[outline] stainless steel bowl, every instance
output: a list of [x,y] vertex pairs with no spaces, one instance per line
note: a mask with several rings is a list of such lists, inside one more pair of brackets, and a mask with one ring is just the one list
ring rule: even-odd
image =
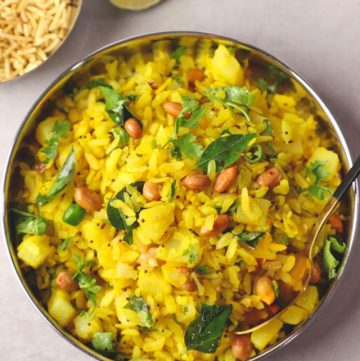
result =
[[[52,83],[43,93],[24,119],[16,136],[7,161],[3,183],[3,200],[2,204],[3,232],[11,262],[25,293],[47,323],[58,333],[79,349],[98,360],[111,360],[100,355],[81,343],[66,331],[61,328],[51,317],[36,296],[22,273],[16,254],[16,250],[12,241],[10,216],[7,211],[11,196],[13,166],[24,137],[29,136],[34,128],[39,116],[45,112],[47,105],[60,89],[77,77],[86,72],[94,70],[104,57],[121,53],[126,55],[140,48],[146,48],[156,41],[166,39],[176,43],[181,37],[196,43],[205,41],[234,47],[261,64],[274,66],[288,75],[292,81],[296,83],[303,94],[321,117],[323,125],[328,128],[329,132],[333,138],[340,156],[345,171],[353,164],[348,147],[341,131],[336,121],[326,106],[308,83],[288,66],[264,51],[236,40],[211,34],[187,32],[169,32],[152,34],[123,40],[109,45],[91,54],[80,62],[74,65],[65,71],[57,78]],[[330,285],[313,315],[296,328],[284,338],[252,359],[253,361],[262,359],[283,347],[305,330],[315,319],[320,312],[331,299],[341,279],[352,249],[357,225],[359,208],[358,185],[354,184],[348,195],[347,203],[348,207],[349,219],[347,226],[347,241],[348,247],[336,279]]]

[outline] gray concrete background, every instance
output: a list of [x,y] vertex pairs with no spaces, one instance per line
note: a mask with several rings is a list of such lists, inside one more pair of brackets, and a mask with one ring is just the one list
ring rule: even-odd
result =
[[[4,161],[17,128],[28,110],[47,85],[63,70],[90,52],[110,42],[130,36],[157,31],[180,30],[195,30],[216,33],[233,37],[267,50],[290,65],[309,81],[335,115],[348,141],[353,157],[360,153],[360,25],[359,21],[360,5],[359,0],[249,0],[166,0],[160,5],[145,12],[135,13],[119,11],[108,4],[107,0],[84,0],[84,6],[78,24],[68,41],[50,61],[27,77],[12,83],[0,85],[0,156]],[[46,325],[26,298],[17,281],[6,255],[3,242],[0,243],[0,361],[15,361],[35,360],[40,361],[89,361],[88,357],[63,340]],[[358,327],[360,323],[360,269],[357,260],[360,250],[359,245],[354,248],[354,253],[344,278],[334,298],[307,332],[274,356],[270,357],[268,361],[299,361],[303,360],[330,361],[360,361],[360,347]],[[0,165],[1,173],[4,165]]]

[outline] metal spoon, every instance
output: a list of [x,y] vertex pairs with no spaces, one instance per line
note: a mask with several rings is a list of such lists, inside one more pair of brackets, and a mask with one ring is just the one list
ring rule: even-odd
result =
[[289,307],[296,303],[298,299],[306,290],[311,277],[311,272],[313,265],[313,247],[322,227],[327,221],[341,199],[359,175],[360,173],[360,156],[359,156],[352,167],[343,179],[341,183],[335,191],[326,205],[319,215],[309,234],[309,241],[304,250],[304,251],[298,255],[304,258],[305,266],[306,268],[304,272],[303,279],[302,288],[289,304],[286,305],[282,310],[271,317],[266,319],[262,322],[248,329],[235,331],[235,334],[245,334],[250,333],[264,326],[269,323],[275,318],[289,309]]

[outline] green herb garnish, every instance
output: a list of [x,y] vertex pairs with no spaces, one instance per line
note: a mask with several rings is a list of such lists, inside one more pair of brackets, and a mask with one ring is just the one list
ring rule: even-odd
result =
[[190,349],[206,353],[214,353],[218,347],[231,313],[232,309],[232,305],[211,305],[203,304],[200,315],[190,323],[185,333],[185,343],[187,348]]
[[312,175],[315,179],[314,183],[308,188],[308,190],[309,194],[316,198],[320,200],[324,200],[326,195],[327,194],[331,195],[331,193],[332,193],[330,189],[326,184],[325,186],[321,184],[321,181],[329,176],[329,174],[325,168],[326,161],[316,161],[312,163],[308,166],[310,167],[306,168],[306,172],[308,175]]
[[340,262],[338,260],[332,252],[333,251],[340,255],[344,254],[346,247],[346,243],[341,243],[334,237],[329,236],[325,241],[325,244],[323,250],[323,264],[329,280],[335,278],[337,274],[337,270]]
[[50,190],[47,195],[39,195],[36,200],[40,207],[52,201],[68,184],[69,184],[75,174],[75,159],[74,150],[72,149],[69,154],[63,165],[63,166],[55,180]]
[[70,128],[70,122],[65,120],[61,121],[59,121],[55,123],[54,127],[53,127],[50,139],[46,142],[46,146],[40,149],[40,153],[43,153],[46,157],[42,162],[47,165],[50,161],[55,159],[57,155],[58,151],[58,147],[60,140],[65,138],[68,136]]
[[183,256],[188,256],[188,262],[191,264],[195,263],[197,261],[198,255],[197,248],[194,244],[184,251]]
[[271,65],[270,64],[267,68],[267,72],[264,74],[264,78],[260,78],[257,82],[257,86],[262,90],[268,92],[266,93],[272,94],[276,93],[278,87],[284,80],[288,78],[288,76],[283,72],[275,67]]
[[171,151],[171,155],[175,157],[175,158],[179,158],[179,155],[191,159],[197,159],[201,156],[202,152],[202,147],[200,144],[196,143],[196,137],[192,134],[186,134],[173,140],[172,141],[173,147],[174,147]]
[[278,298],[280,294],[280,292],[278,284],[274,279],[272,282],[272,285],[275,293],[275,297]]
[[247,89],[243,87],[233,86],[229,86],[221,88],[215,88],[209,89],[208,93],[208,97],[212,100],[217,101],[222,103],[226,106],[237,110],[250,122],[249,114],[248,113],[256,96]]
[[104,97],[106,110],[110,117],[114,122],[116,124],[122,126],[124,125],[126,119],[130,118],[134,118],[140,122],[131,112],[127,106],[129,99],[123,97],[110,85],[101,80],[93,80],[87,83],[87,88],[93,88],[98,87],[102,92]]
[[201,156],[198,165],[199,168],[206,172],[210,160],[214,159],[216,163],[216,169],[220,171],[231,166],[239,159],[241,154],[246,148],[252,139],[253,140],[256,136],[256,134],[233,134],[227,136],[221,137],[212,142],[205,150]]
[[110,355],[115,353],[116,351],[114,347],[114,343],[113,336],[111,332],[96,332],[92,340],[92,345],[95,350],[100,353],[106,356]]
[[69,237],[67,238],[59,244],[59,248],[61,251],[65,251],[70,244],[72,240],[72,237]]
[[78,269],[73,278],[78,282],[80,289],[84,290],[86,297],[90,301],[96,306],[96,297],[97,293],[101,290],[101,286],[97,284],[96,279],[83,271],[90,266],[94,262],[90,261],[85,262],[79,258],[79,256],[75,253],[73,253],[72,257]]
[[176,64],[179,64],[180,62],[180,58],[184,55],[185,51],[185,47],[183,46],[179,46],[176,50],[172,52],[170,56],[171,58],[176,60]]
[[169,203],[173,202],[175,196],[176,186],[176,180],[173,180],[170,187],[169,202]]
[[194,268],[195,272],[201,275],[208,275],[213,273],[214,272],[213,268],[207,265],[199,265]]
[[154,322],[152,316],[150,312],[150,308],[149,306],[142,297],[132,296],[131,296],[127,298],[128,302],[124,307],[124,308],[129,309],[137,313],[139,317],[139,319],[141,326],[146,328],[146,329],[150,328],[153,324]]
[[265,232],[246,232],[244,231],[237,236],[239,240],[245,243],[250,246],[250,247],[255,248],[257,247],[258,243],[261,239],[264,236]]

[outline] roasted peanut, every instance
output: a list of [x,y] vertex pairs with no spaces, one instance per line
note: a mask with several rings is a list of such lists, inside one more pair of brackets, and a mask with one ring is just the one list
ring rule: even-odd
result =
[[231,346],[232,352],[234,357],[239,360],[242,361],[246,361],[249,359],[252,352],[253,348],[252,344],[248,335],[238,335],[233,338]]
[[190,84],[194,85],[195,83],[195,81],[201,81],[205,79],[205,75],[203,70],[198,68],[193,68],[195,69],[191,69],[187,74],[187,77]]
[[96,211],[101,209],[102,204],[102,200],[101,195],[93,191],[92,191],[85,187],[76,187],[75,190],[74,195],[74,199],[77,204],[88,211]]
[[282,178],[282,175],[280,171],[275,167],[271,167],[266,170],[261,174],[257,177],[257,183],[261,186],[266,186],[271,189],[275,187],[279,183]]
[[196,281],[191,280],[187,280],[181,287],[183,289],[189,292],[193,292],[197,290],[197,286],[195,282]]
[[220,193],[227,191],[234,183],[236,180],[238,174],[238,170],[237,166],[233,166],[223,170],[218,176],[215,183],[215,190]]
[[270,278],[266,276],[261,276],[256,280],[255,285],[255,292],[260,298],[260,299],[268,305],[271,305],[275,300],[275,292]]
[[321,277],[321,269],[318,263],[314,261],[312,267],[311,271],[310,284],[316,284],[320,281]]
[[78,289],[78,285],[71,275],[68,271],[62,271],[57,275],[56,279],[56,283],[57,287],[66,291],[67,292],[72,292]]
[[126,120],[124,127],[127,133],[133,138],[137,139],[141,137],[142,133],[142,128],[138,121],[137,120],[133,118],[128,118],[130,119]]
[[343,223],[338,213],[334,213],[330,216],[329,221],[329,223],[332,228],[338,233],[343,233]]
[[141,254],[138,258],[137,263],[139,263],[145,270],[149,270],[159,265],[156,257],[157,248],[155,247],[150,247],[147,251]]
[[203,236],[210,237],[214,237],[221,233],[226,229],[228,228],[231,222],[231,217],[225,214],[221,214],[216,217],[216,218],[214,222],[213,229],[211,230],[207,230],[203,227],[201,228],[200,233]]
[[206,175],[187,175],[182,181],[182,185],[188,189],[193,190],[201,191],[204,190],[210,186],[211,182],[210,178]]
[[163,104],[163,108],[165,112],[171,115],[176,118],[180,113],[182,109],[182,104],[175,102],[166,102]]
[[150,181],[146,181],[144,184],[143,189],[143,195],[145,198],[147,200],[151,202],[152,201],[156,201],[160,199],[160,186],[157,184]]
[[270,316],[273,315],[277,314],[280,310],[280,309],[279,305],[278,305],[274,303],[269,306],[269,310],[271,314]]

